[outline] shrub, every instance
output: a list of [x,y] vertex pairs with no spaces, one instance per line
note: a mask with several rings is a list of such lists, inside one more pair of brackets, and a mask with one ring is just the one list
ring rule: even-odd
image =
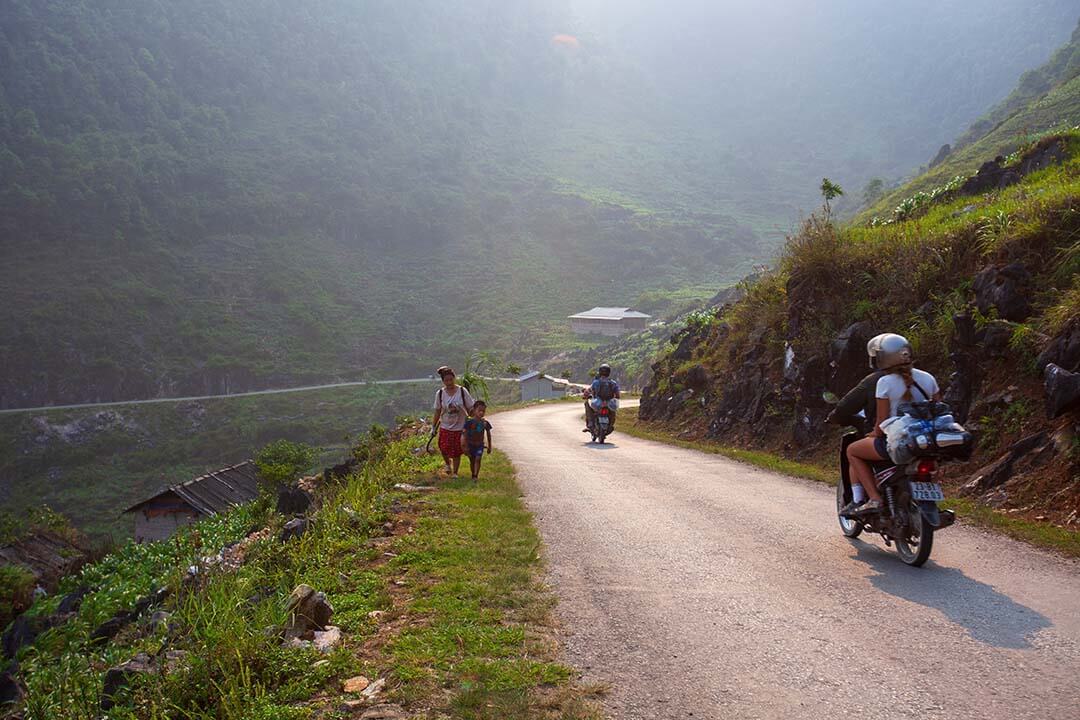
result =
[[275,485],[281,485],[289,483],[296,479],[301,473],[311,468],[317,458],[317,450],[309,445],[281,439],[264,446],[256,455],[255,462],[261,476],[264,480]]
[[16,616],[27,609],[32,601],[35,579],[33,574],[24,568],[13,565],[2,565],[0,569],[0,628],[4,627]]

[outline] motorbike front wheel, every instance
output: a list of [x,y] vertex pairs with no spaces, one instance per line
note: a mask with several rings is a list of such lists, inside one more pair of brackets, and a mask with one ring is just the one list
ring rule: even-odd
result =
[[909,501],[909,516],[910,532],[908,538],[896,538],[896,549],[902,560],[907,564],[914,567],[920,567],[929,559],[933,543],[934,528],[923,515],[916,501]]
[[842,531],[845,536],[849,538],[857,538],[863,531],[864,527],[863,523],[857,520],[844,517],[838,514],[846,504],[844,494],[844,483],[841,481],[837,483],[837,506],[838,520]]

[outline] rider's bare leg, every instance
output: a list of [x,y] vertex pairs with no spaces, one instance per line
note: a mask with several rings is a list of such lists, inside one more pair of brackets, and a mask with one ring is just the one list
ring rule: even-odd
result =
[[871,436],[859,440],[849,445],[846,452],[850,465],[852,479],[856,480],[864,489],[871,500],[881,501],[881,496],[877,489],[872,468],[870,462],[883,460],[874,447],[874,440]]

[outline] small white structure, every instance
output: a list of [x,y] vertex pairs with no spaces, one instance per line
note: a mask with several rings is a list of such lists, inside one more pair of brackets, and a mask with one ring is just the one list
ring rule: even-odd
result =
[[628,308],[606,307],[596,307],[589,310],[569,316],[572,331],[579,334],[615,336],[645,329],[651,316]]
[[538,371],[532,371],[521,376],[517,379],[521,390],[521,402],[536,400],[553,399],[565,396],[574,386],[566,379],[556,378],[543,374]]

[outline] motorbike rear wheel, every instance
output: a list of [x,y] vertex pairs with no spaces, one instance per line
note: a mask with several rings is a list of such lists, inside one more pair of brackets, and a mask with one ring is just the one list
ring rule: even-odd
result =
[[905,563],[914,567],[921,567],[928,559],[932,550],[934,531],[933,526],[926,520],[915,501],[910,501],[908,510],[911,535],[907,538],[896,538],[896,546],[897,552]]
[[842,481],[837,483],[837,506],[838,520],[842,531],[845,536],[849,538],[857,538],[863,531],[864,527],[863,523],[857,520],[843,517],[839,514],[842,509],[846,505],[844,495],[844,485]]

